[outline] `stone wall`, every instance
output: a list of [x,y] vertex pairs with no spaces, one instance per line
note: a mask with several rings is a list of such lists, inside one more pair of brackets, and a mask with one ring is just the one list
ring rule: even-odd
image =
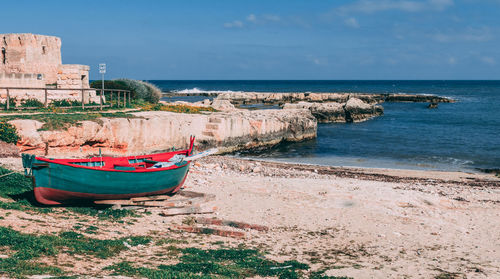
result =
[[21,139],[17,144],[21,151],[40,155],[61,156],[74,156],[79,157],[98,154],[101,147],[103,154],[116,155],[136,155],[167,150],[174,146],[179,149],[187,147],[190,135],[195,135],[197,139],[196,144],[201,148],[218,147],[222,153],[277,144],[283,141],[299,141],[316,137],[317,123],[315,119],[308,110],[266,110],[264,111],[251,111],[223,112],[207,114],[181,114],[169,112],[145,112],[133,113],[138,118],[102,118],[98,122],[84,121],[65,130],[51,131],[38,131],[44,124],[34,120],[15,120],[8,122],[16,126]]
[[0,34],[0,72],[7,73],[16,73],[41,74],[46,84],[51,84],[57,82],[57,75],[59,67],[62,63],[61,54],[61,40],[57,37],[31,34]]
[[[57,37],[31,34],[0,34],[0,87],[49,88],[71,89],[84,88],[89,88],[89,73],[90,67],[85,65],[70,65],[62,64],[61,55],[61,40]],[[43,102],[45,98],[45,90],[29,90],[25,89],[21,90],[16,89],[9,92],[11,97],[15,97],[19,102],[21,99],[34,98]],[[81,100],[81,91],[71,90],[64,90],[60,91],[50,90],[48,96],[48,101],[64,99],[77,100]],[[84,95],[84,101],[100,102],[95,91],[86,91]],[[0,89],[0,101],[4,102],[7,94],[5,89]]]

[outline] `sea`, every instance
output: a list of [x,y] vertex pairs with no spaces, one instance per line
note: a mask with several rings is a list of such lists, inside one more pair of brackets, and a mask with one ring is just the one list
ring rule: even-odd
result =
[[[411,80],[276,80],[150,80],[165,92],[182,92],[186,93],[207,92],[343,92],[432,94],[454,98],[456,103],[440,103],[437,109],[427,109],[427,103],[383,103],[384,115],[362,123],[338,124],[318,124],[318,138],[298,143],[284,143],[267,150],[238,153],[233,155],[268,160],[336,166],[457,171],[475,172],[480,170],[500,168],[500,81],[424,80],[415,81]],[[164,98],[169,101],[183,100],[192,102],[208,98],[203,96]]]

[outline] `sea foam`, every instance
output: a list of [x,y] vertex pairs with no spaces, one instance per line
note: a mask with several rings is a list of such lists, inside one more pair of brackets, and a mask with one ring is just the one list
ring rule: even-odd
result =
[[190,89],[176,90],[171,91],[174,93],[181,93],[185,94],[194,93],[240,93],[244,91],[221,90],[206,90],[195,87]]

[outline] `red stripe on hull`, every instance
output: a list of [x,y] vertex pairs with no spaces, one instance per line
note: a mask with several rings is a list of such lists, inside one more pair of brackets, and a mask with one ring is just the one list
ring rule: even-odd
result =
[[175,193],[180,190],[187,176],[187,174],[180,184],[176,185],[176,186],[157,191],[151,192],[140,193],[126,194],[103,194],[83,193],[67,191],[56,189],[44,187],[34,187],[34,193],[35,197],[38,202],[45,205],[58,205],[65,204],[77,201],[88,200],[95,200],[118,199],[127,199],[136,197],[165,194],[171,193]]

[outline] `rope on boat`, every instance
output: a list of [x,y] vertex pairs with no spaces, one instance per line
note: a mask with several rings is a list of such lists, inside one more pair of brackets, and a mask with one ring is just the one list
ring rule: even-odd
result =
[[11,172],[6,174],[0,175],[0,178],[10,175],[17,172],[13,171]]

